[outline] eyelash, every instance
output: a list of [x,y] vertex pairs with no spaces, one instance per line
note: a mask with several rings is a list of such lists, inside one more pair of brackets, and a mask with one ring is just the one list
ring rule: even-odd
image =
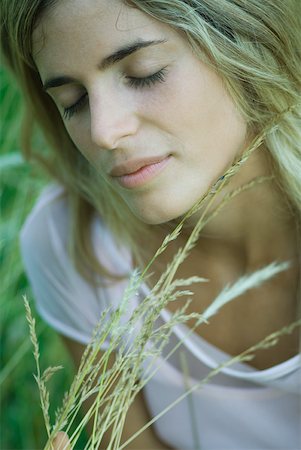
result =
[[84,105],[87,99],[87,94],[85,93],[77,102],[69,107],[63,109],[63,118],[67,120],[69,119],[75,114],[80,111],[80,110]]
[[164,68],[149,76],[141,78],[129,77],[127,77],[129,86],[135,88],[146,88],[150,87],[158,82],[165,82],[166,72],[166,68]]
[[[126,77],[128,81],[128,85],[133,88],[138,89],[149,88],[156,84],[156,83],[160,83],[165,82],[166,72],[166,68],[164,68],[149,76],[141,78],[130,77]],[[82,107],[83,107],[87,100],[87,94],[85,93],[77,102],[69,107],[63,109],[63,118],[67,120],[80,111]]]

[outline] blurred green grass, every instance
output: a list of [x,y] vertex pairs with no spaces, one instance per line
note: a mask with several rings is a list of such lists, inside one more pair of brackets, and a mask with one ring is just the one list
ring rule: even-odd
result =
[[[22,109],[22,101],[14,80],[4,68],[0,66],[0,85],[1,125],[0,134],[1,138],[0,149],[0,202],[1,212],[0,235],[0,302],[1,309],[0,374],[1,405],[0,428],[0,448],[4,450],[13,449],[41,449],[46,438],[42,414],[40,409],[38,389],[33,378],[35,367],[23,303],[23,295],[28,297],[35,313],[31,290],[24,272],[19,249],[19,233],[26,216],[32,207],[40,191],[47,181],[37,168],[31,168],[21,157],[19,140]],[[51,365],[63,365],[64,369],[55,375],[50,382],[50,413],[53,414],[70,382],[72,374],[72,364],[59,339],[53,331],[39,319],[36,314],[40,348],[42,370]],[[39,137],[37,145],[43,145]]]

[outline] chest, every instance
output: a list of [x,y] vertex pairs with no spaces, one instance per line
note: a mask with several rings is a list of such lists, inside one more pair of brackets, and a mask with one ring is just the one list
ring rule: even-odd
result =
[[[288,325],[297,319],[298,302],[301,301],[298,297],[299,271],[297,265],[293,265],[290,269],[267,281],[262,285],[247,291],[221,308],[217,314],[211,317],[208,324],[203,323],[194,331],[207,341],[228,354],[234,356],[239,354],[256,344],[272,333]],[[208,260],[202,262],[198,255],[192,255],[190,259],[183,263],[177,273],[176,278],[186,278],[196,275],[209,279],[206,283],[193,284],[189,288],[193,294],[186,313],[198,312],[203,313],[225,286],[235,282],[244,273],[243,267],[239,267],[234,264],[211,264]],[[264,369],[280,363],[292,357],[298,353],[299,342],[298,329],[292,333],[281,337],[276,345],[268,349],[256,351],[250,364],[257,369]],[[154,283],[161,273],[170,255],[166,255],[154,264],[154,274],[149,284]],[[174,302],[170,302],[166,308],[174,313],[182,305],[183,299]],[[191,328],[195,325],[191,321],[186,324]]]

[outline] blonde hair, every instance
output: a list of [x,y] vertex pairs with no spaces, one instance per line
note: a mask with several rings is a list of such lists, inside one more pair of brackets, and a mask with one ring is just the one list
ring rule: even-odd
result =
[[[164,23],[185,34],[193,49],[200,59],[213,66],[223,79],[231,95],[250,128],[258,134],[276,117],[281,116],[280,125],[267,135],[264,143],[271,155],[278,182],[297,214],[301,215],[301,131],[300,127],[301,109],[300,101],[301,83],[301,56],[298,44],[301,40],[299,17],[301,6],[299,0],[148,0],[132,0],[124,2],[130,6],[135,7]],[[23,125],[22,140],[25,156],[42,164],[51,175],[64,185],[72,207],[74,229],[73,244],[80,270],[87,275],[92,269],[105,273],[95,258],[90,239],[89,226],[93,213],[97,211],[121,243],[129,246],[137,258],[140,254],[134,239],[138,232],[148,232],[149,227],[141,223],[133,215],[125,203],[94,171],[73,144],[64,127],[63,122],[52,100],[42,89],[41,81],[32,57],[32,32],[40,17],[56,4],[58,0],[2,0],[2,48],[8,64],[16,76],[24,94],[26,109]],[[32,137],[35,122],[39,124],[49,144],[49,150],[43,156],[32,147]]]

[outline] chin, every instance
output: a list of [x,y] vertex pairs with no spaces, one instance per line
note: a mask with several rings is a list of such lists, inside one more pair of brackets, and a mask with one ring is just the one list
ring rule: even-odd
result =
[[149,225],[158,225],[169,222],[170,221],[174,219],[173,217],[171,218],[168,216],[164,215],[153,214],[150,210],[147,215],[147,213],[138,213],[134,211],[133,212],[138,219],[142,222]]
[[[139,208],[135,207],[130,208],[133,214],[142,222],[149,225],[158,225],[166,223],[173,221],[178,221],[182,218],[186,211],[174,210],[169,210],[167,205],[161,205],[160,208],[144,207]],[[166,208],[163,207],[166,206]]]
[[204,193],[206,191],[202,186],[202,189],[195,185],[186,187],[186,190],[181,184],[175,189],[162,189],[159,191],[142,193],[139,196],[123,197],[128,207],[137,218],[144,223],[150,225],[158,225],[173,221],[179,221],[188,212]]

